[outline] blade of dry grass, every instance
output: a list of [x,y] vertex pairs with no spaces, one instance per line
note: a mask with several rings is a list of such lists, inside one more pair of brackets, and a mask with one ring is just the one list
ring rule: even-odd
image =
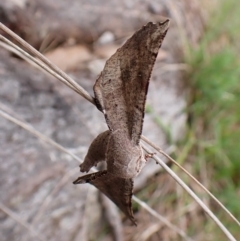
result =
[[61,76],[38,59],[32,56],[28,53],[1,35],[0,36],[0,46],[1,46],[9,51],[10,51],[17,55],[23,59],[27,62],[31,64],[35,67],[45,71],[55,77],[70,88],[76,92],[81,95],[81,92],[77,89],[70,83],[67,81]]
[[154,210],[151,208],[150,208],[148,204],[142,201],[135,196],[133,196],[133,200],[136,202],[142,207],[146,210],[153,216],[155,217],[162,222],[167,226],[173,230],[184,238],[189,241],[192,240],[192,239],[187,236],[185,232],[184,232],[180,229],[176,227],[176,226],[172,224],[164,217],[160,215]]
[[107,219],[112,231],[114,241],[124,241],[123,232],[123,225],[117,206],[108,198],[102,193],[100,193],[100,199],[103,207],[104,207],[106,219]]
[[[178,184],[184,188],[187,192],[202,208],[217,225],[223,232],[229,240],[233,241],[237,241],[222,223],[213,213],[202,201],[184,182],[163,162],[158,156],[154,155],[153,154],[153,159],[162,166],[162,167]],[[142,145],[143,149],[148,153],[150,154],[152,152],[144,145]]]
[[[41,60],[44,64],[48,66],[53,70],[59,75],[67,81],[70,85],[71,86],[75,87],[74,88],[73,90],[77,90],[79,94],[80,95],[90,102],[94,104],[94,100],[93,99],[85,89],[84,89],[79,85],[71,78],[64,72],[59,68],[51,63],[47,58],[40,53],[34,48],[29,44],[8,28],[3,24],[0,21],[0,29],[4,31],[4,32],[8,34],[13,38],[26,49],[34,56],[35,56]],[[7,39],[1,35],[0,36],[1,37],[0,39],[1,41],[6,42]],[[20,48],[18,47],[17,49],[19,50]]]
[[[6,113],[1,107],[1,104],[0,106],[0,115],[10,121],[26,130],[41,140],[46,142],[47,143],[64,152],[68,154],[73,158],[82,164],[82,160],[80,159],[62,146],[54,141],[48,137],[39,132],[31,126]],[[174,225],[172,224],[165,218],[160,215],[150,207],[149,208],[148,204],[140,200],[134,196],[133,195],[133,200],[135,201],[146,210],[160,221],[162,222],[168,227],[179,234],[180,236],[189,241],[191,240],[187,235],[186,233],[185,233]],[[91,168],[95,171],[98,171],[95,167]]]
[[46,239],[42,237],[42,235],[35,230],[32,226],[17,215],[17,214],[10,210],[10,209],[0,202],[0,209],[14,220],[29,231],[30,232],[38,239],[42,241],[45,241]]
[[32,224],[35,225],[41,218],[44,212],[51,203],[52,203],[53,197],[69,180],[71,177],[79,171],[79,168],[77,167],[73,169],[68,171],[58,182],[57,184],[52,190],[46,197],[43,201],[38,209],[38,211],[32,220]]
[[[82,160],[59,144],[54,141],[36,130],[31,126],[28,124],[24,123],[24,122],[19,120],[8,114],[4,111],[1,108],[0,110],[0,115],[5,118],[21,127],[29,132],[41,140],[47,143],[64,152],[71,156],[72,158],[76,160],[80,163],[82,163]],[[0,106],[1,107],[1,104]]]
[[226,207],[204,186],[192,175],[185,169],[180,165],[172,158],[166,153],[163,151],[153,143],[148,140],[145,136],[143,136],[141,137],[143,141],[152,147],[167,158],[183,171],[185,173],[199,186],[217,203],[230,217],[235,222],[240,226],[240,223]]
[[142,233],[137,233],[135,238],[132,240],[137,241],[145,241],[150,240],[150,239],[153,234],[159,232],[162,227],[163,226],[159,223],[154,223],[152,224],[147,228],[143,230],[142,229]]

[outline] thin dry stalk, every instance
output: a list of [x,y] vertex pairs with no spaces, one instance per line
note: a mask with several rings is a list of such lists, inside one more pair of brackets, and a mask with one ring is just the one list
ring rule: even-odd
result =
[[163,151],[153,143],[149,141],[146,137],[142,135],[141,139],[146,143],[152,147],[161,154],[167,158],[178,167],[185,173],[196,183],[220,206],[230,217],[235,222],[240,226],[240,223],[234,216],[219,200],[204,186],[191,174],[179,164],[165,152]]
[[[233,241],[237,241],[236,240],[228,230],[222,223],[213,213],[202,201],[184,182],[163,162],[158,156],[154,155],[153,154],[153,159],[162,166],[162,167],[176,182],[184,188],[187,192],[202,208],[217,225],[223,232],[229,240]],[[142,145],[143,149],[148,153],[150,154],[152,152],[144,145]]]
[[[31,63],[34,67],[39,66],[41,70],[43,70],[47,72],[55,77],[70,88],[76,92],[81,95],[81,92],[77,89],[70,83],[64,79],[61,75],[58,74],[53,70],[43,63],[43,62],[36,58],[32,56],[28,53],[10,41],[6,38],[1,35],[0,36],[1,46],[10,51],[11,51],[19,56],[29,63]],[[1,24],[0,22],[0,26],[1,28]]]
[[79,168],[77,167],[67,172],[60,180],[57,184],[52,190],[46,197],[38,209],[38,211],[34,217],[32,221],[32,224],[35,225],[41,218],[44,212],[52,201],[54,195],[68,182],[71,177],[79,171]]
[[149,240],[150,237],[155,233],[159,231],[162,227],[163,226],[159,223],[153,223],[155,224],[151,224],[151,226],[144,230],[143,230],[141,234],[136,237],[135,241],[145,241]]
[[155,217],[171,229],[173,230],[185,239],[185,240],[192,241],[192,239],[187,236],[185,232],[178,228],[174,225],[169,222],[166,218],[160,215],[154,210],[151,208],[150,208],[148,204],[142,201],[135,196],[133,196],[133,200],[139,204],[153,216]]
[[24,123],[24,122],[17,119],[12,116],[11,116],[4,111],[5,110],[0,109],[0,115],[6,119],[7,119],[12,122],[16,124],[29,132],[41,140],[47,143],[64,152],[71,156],[72,158],[76,160],[80,163],[83,161],[74,154],[66,149],[62,146],[46,136],[39,132],[31,126],[28,124]]
[[42,241],[45,241],[46,239],[42,237],[42,235],[37,232],[32,226],[21,218],[15,213],[9,209],[9,208],[4,205],[5,204],[0,203],[0,209],[14,220],[29,231],[31,233],[38,239]]
[[105,211],[105,215],[111,227],[113,236],[115,241],[122,241],[124,240],[123,233],[123,224],[120,216],[118,210],[117,206],[106,196],[102,193],[100,193],[100,197],[103,208],[104,206]]
[[[13,32],[11,30],[1,23],[0,24],[0,29],[1,29],[8,34],[24,47],[26,49],[34,56],[35,56],[41,60],[44,64],[50,67],[50,69],[54,70],[54,71],[68,82],[71,86],[68,87],[72,88],[70,87],[73,86],[73,90],[77,89],[77,93],[93,104],[94,104],[94,100],[93,99],[85,89],[84,89],[79,85],[71,78],[64,72],[59,68],[51,63],[47,58],[40,53],[34,48],[16,34]],[[0,40],[6,43],[7,42],[8,43],[7,39],[1,35],[0,36]],[[18,50],[20,49],[18,46]]]

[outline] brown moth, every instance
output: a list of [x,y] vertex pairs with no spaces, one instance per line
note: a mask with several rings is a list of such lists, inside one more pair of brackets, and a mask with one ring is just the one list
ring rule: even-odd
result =
[[103,112],[109,129],[96,137],[90,146],[84,161],[80,166],[80,172],[88,172],[94,166],[103,161],[107,161],[107,170],[101,171],[83,176],[79,177],[73,184],[88,183],[92,184],[112,200],[126,215],[135,224],[131,203],[133,187],[133,178],[139,174],[146,162],[145,156],[139,142],[141,137],[145,108],[145,104],[149,81],[154,64],[160,47],[168,29],[169,19],[164,22],[154,24],[150,22],[139,30],[120,48],[116,52],[106,63],[104,68],[94,86],[95,102],[99,110]]

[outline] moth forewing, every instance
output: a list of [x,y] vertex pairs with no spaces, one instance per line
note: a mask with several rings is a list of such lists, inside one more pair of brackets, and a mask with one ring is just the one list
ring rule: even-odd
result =
[[90,147],[87,155],[81,167],[81,171],[89,171],[91,167],[104,159],[107,163],[107,170],[78,178],[74,183],[89,183],[93,185],[107,196],[135,223],[131,206],[131,202],[133,186],[133,178],[139,174],[146,161],[143,151],[139,143],[142,132],[143,121],[145,109],[145,105],[149,82],[158,51],[167,32],[169,20],[164,21],[166,22],[156,24],[150,23],[140,29],[120,48],[117,51],[106,63],[104,68],[97,80],[94,86],[95,103],[98,109],[104,113],[105,118],[109,131],[100,134],[93,142]]

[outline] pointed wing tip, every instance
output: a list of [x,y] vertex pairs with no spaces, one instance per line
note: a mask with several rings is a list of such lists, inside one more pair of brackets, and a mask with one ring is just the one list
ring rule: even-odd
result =
[[85,177],[90,175],[84,175],[86,176],[82,176],[76,179],[73,183],[73,184],[77,185],[75,184],[81,184],[88,183],[89,182],[87,178]]
[[87,181],[83,179],[81,178],[83,177],[80,177],[76,179],[73,183],[74,185],[78,184],[82,184],[87,183]]
[[73,183],[74,184],[79,184],[90,183],[96,179],[98,179],[98,178],[103,176],[106,175],[107,171],[105,170],[101,171],[98,172],[92,173],[82,176],[78,177]]
[[167,19],[159,24],[168,26],[170,22],[170,21],[171,20]]
[[166,31],[168,29],[170,22],[170,20],[168,19],[164,20],[166,21],[154,23],[152,22],[148,22],[148,24],[146,25],[143,26],[145,27],[149,25],[157,25],[161,27],[163,31]]
[[160,27],[162,32],[166,32],[168,30],[170,21],[169,19],[164,20],[166,21],[160,22],[158,24]]

